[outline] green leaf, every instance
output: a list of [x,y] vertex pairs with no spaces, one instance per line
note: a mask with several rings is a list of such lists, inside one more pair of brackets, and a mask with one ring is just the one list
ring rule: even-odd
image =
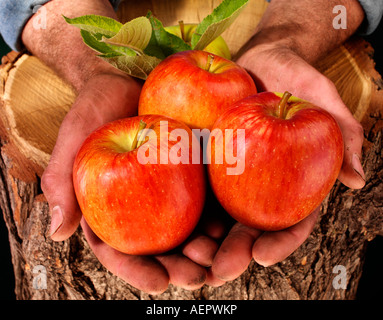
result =
[[123,25],[119,22],[111,18],[102,16],[94,15],[86,15],[71,19],[63,16],[67,23],[75,26],[92,34],[99,34],[109,38],[114,36],[120,30]]
[[[180,38],[170,33],[165,30],[161,21],[154,17],[150,10],[147,15],[152,27],[153,31],[152,37],[150,42],[150,46],[144,51],[148,53],[150,52],[155,54],[159,48],[165,57],[177,52],[191,50],[191,47],[184,41]],[[155,49],[156,51],[152,50]]]
[[135,56],[136,54],[134,50],[124,47],[117,46],[108,44],[99,40],[97,36],[100,34],[91,34],[91,33],[84,30],[81,30],[81,35],[85,44],[86,44],[92,49],[100,53],[105,54],[110,54],[114,56],[122,55],[131,56]]
[[219,6],[215,8],[213,12],[205,18],[203,20],[197,27],[193,35],[192,34],[191,45],[192,49],[198,50],[202,50],[210,43],[224,32],[234,21],[246,6],[249,0],[224,0]]
[[94,50],[100,53],[99,57],[119,69],[134,77],[146,79],[148,75],[158,64],[161,60],[156,57],[150,56],[143,52],[150,42],[153,33],[151,24],[146,17],[141,17],[134,19],[123,25],[112,19],[91,15],[93,16],[86,16],[70,19],[66,18],[67,22],[72,24],[81,29],[81,35],[85,44]]
[[101,58],[120,70],[121,70],[132,76],[145,80],[149,74],[161,61],[161,60],[155,57],[150,56],[146,55],[139,56],[139,55],[133,57],[125,56],[113,56],[113,54],[100,55],[100,59]]
[[92,49],[100,53],[107,54],[111,53],[115,53],[115,52],[112,47],[107,44],[103,42],[100,42],[96,35],[84,30],[81,30],[80,32],[83,40],[85,44],[89,46]]
[[127,48],[135,52],[139,55],[142,55],[144,50],[147,46],[151,38],[152,33],[152,29],[151,25],[149,21],[146,17],[139,17],[128,22],[121,27],[117,34],[109,38],[103,36],[102,41],[106,43],[115,47],[122,47],[122,52],[126,51]]
[[145,48],[144,53],[150,56],[152,56],[157,57],[157,58],[162,60],[166,58],[166,56],[159,45],[158,44],[154,33],[152,30],[152,34],[149,42],[147,47]]

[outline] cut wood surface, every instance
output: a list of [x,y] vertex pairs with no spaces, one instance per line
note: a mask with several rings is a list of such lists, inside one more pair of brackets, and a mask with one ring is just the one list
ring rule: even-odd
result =
[[[40,188],[40,178],[47,164],[57,136],[60,124],[75,98],[72,89],[35,57],[25,53],[12,52],[3,58],[1,67],[0,98],[1,177],[0,184],[2,213],[9,232],[9,238],[15,275],[15,290],[17,299],[354,299],[362,272],[365,251],[369,241],[378,235],[383,236],[383,153],[382,149],[383,131],[383,83],[381,77],[374,69],[373,48],[361,38],[353,38],[332,52],[316,67],[335,83],[343,100],[363,126],[365,131],[365,141],[363,151],[363,164],[367,179],[366,186],[361,190],[350,190],[338,182],[322,204],[322,211],[313,232],[301,247],[287,259],[273,267],[264,268],[253,262],[242,276],[218,288],[206,286],[198,290],[189,291],[170,285],[167,291],[161,295],[151,296],[132,287],[107,271],[92,253],[80,229],[66,241],[53,243],[47,235],[50,219],[48,204]],[[132,11],[127,2],[123,2],[119,10],[119,17],[123,22],[140,15],[145,15],[149,9],[167,25],[175,24],[182,19],[185,23],[198,22],[218,5],[220,1],[177,1],[177,5],[171,1],[141,1]],[[223,34],[234,54],[247,40],[267,5],[264,0],[252,0],[240,19]],[[338,272],[345,270],[347,288],[343,289],[336,286]],[[39,286],[37,279],[46,281],[46,288]]]

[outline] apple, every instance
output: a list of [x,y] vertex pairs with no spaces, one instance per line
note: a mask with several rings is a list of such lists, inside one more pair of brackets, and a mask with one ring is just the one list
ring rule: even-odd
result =
[[[308,102],[295,97],[290,98],[291,94],[285,93],[283,97],[271,92],[264,92],[246,98],[238,102],[220,116],[215,123],[208,142],[207,157],[209,159],[208,174],[212,188],[219,202],[234,219],[247,226],[266,231],[275,231],[284,229],[297,223],[306,217],[319,206],[336,181],[342,165],[344,148],[342,135],[336,120],[326,111]],[[237,174],[228,174],[228,169],[234,165],[224,161],[217,163],[214,159],[217,153],[226,154],[224,148],[233,144],[232,148],[243,155],[238,161],[242,161],[243,170]],[[237,138],[239,129],[245,130],[245,138],[240,143]],[[229,134],[213,135],[215,131],[222,132],[230,128]]]
[[210,129],[219,115],[235,102],[257,92],[253,79],[244,69],[234,62],[204,51],[196,50],[190,50],[173,54],[162,61],[149,75],[144,84],[140,95],[138,111],[138,115],[151,114],[161,114],[183,122],[192,129]]
[[[124,253],[135,255],[151,255],[169,251],[184,242],[194,229],[200,217],[204,204],[206,188],[206,177],[203,163],[192,163],[190,150],[200,144],[192,143],[196,138],[187,126],[175,120],[158,115],[147,115],[119,120],[106,124],[89,135],[79,150],[75,159],[73,170],[73,183],[77,199],[85,220],[97,236],[112,247]],[[170,138],[173,132],[184,132],[184,139],[179,140]],[[182,159],[177,159],[179,149],[185,151]]]
[[[184,24],[183,21],[179,21],[179,24],[177,25],[165,27],[165,30],[170,33],[177,36],[182,39],[187,43],[190,44],[192,36],[198,24]],[[219,36],[210,43],[204,50],[205,51],[209,52],[230,60],[231,58],[231,54],[227,44],[223,38]]]

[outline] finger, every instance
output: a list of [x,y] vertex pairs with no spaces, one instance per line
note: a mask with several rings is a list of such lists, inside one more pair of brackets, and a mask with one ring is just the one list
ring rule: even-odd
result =
[[53,240],[58,241],[66,240],[77,228],[81,219],[81,212],[78,206],[76,197],[74,192],[72,178],[72,171],[74,159],[77,151],[82,142],[86,137],[87,132],[81,130],[77,130],[80,120],[74,118],[73,112],[70,112],[64,120],[61,126],[55,147],[52,153],[51,159],[42,177],[41,187],[49,204],[51,213],[51,218],[50,235]]
[[188,258],[180,254],[171,254],[169,255],[165,254],[163,255],[159,255],[155,257],[166,269],[169,275],[170,283],[188,290],[194,290],[198,289],[204,285],[207,275],[205,268],[202,267]]
[[344,103],[340,96],[336,87],[332,81],[325,77],[312,67],[301,61],[296,67],[298,67],[297,73],[305,75],[304,80],[294,79],[299,83],[290,82],[292,86],[291,89],[301,98],[311,102],[321,107],[330,112],[337,122],[342,132],[344,143],[344,158],[342,167],[338,178],[342,183],[351,188],[356,189],[362,188],[365,184],[365,175],[360,161],[361,157],[362,147],[364,139],[362,126],[356,120],[353,116],[350,110]]
[[352,117],[346,117],[338,120],[342,131],[344,143],[344,158],[341,171],[338,178],[342,183],[350,188],[355,189],[360,189],[364,187],[366,180],[365,174],[361,162],[361,156],[362,148],[364,140],[363,127]]
[[318,85],[317,92],[325,92],[325,95],[320,95],[312,101],[316,104],[324,108],[331,113],[337,122],[342,132],[344,144],[344,157],[342,167],[338,179],[349,188],[358,189],[362,188],[365,184],[365,174],[361,162],[361,156],[364,139],[363,127],[360,124],[354,117],[349,109],[342,100],[334,84],[326,78],[321,77],[322,81],[317,81]]
[[[73,164],[76,154],[82,143],[91,132],[104,123],[129,115],[134,112],[139,92],[139,85],[129,78],[118,76],[104,75],[100,77],[95,77],[90,80],[88,86],[81,91],[75,102],[61,124],[55,147],[52,153],[50,161],[42,177],[41,187],[49,204],[52,216],[51,220],[50,235],[53,240],[60,241],[69,237],[77,228],[81,218],[81,214],[73,188],[72,173]],[[111,87],[105,92],[105,82]]]
[[259,264],[266,267],[284,260],[300,246],[305,241],[312,231],[317,219],[319,212],[319,207],[315,211],[303,220],[291,227],[281,231],[271,232],[264,232],[255,242],[252,249],[252,254],[255,261]]
[[191,260],[198,264],[202,266],[207,267],[212,265],[215,254],[218,249],[218,244],[212,239],[204,235],[196,235],[190,240],[185,244],[182,250],[182,253]]
[[197,228],[199,230],[204,234],[215,240],[219,240],[223,238],[234,224],[234,221],[222,207],[216,198],[212,190],[208,187],[206,201],[203,214]]
[[207,271],[207,277],[205,283],[205,284],[213,287],[217,287],[221,286],[227,282],[221,279],[220,279],[214,275],[211,268],[208,268]]
[[217,218],[210,218],[206,221],[204,221],[204,224],[201,229],[203,233],[213,239],[218,240],[222,238],[223,238],[227,231],[227,227],[224,222],[224,221],[220,220]]
[[234,279],[241,275],[247,268],[252,258],[252,249],[254,242],[260,235],[261,231],[247,227],[237,222],[233,227],[221,245],[213,261],[212,270],[215,276],[222,280],[229,281]]
[[97,258],[104,266],[104,267],[117,276],[136,288],[150,294],[159,294],[165,291],[168,287],[169,279],[167,272],[163,266],[153,258],[146,256],[135,256],[122,253],[114,249],[103,242],[97,237],[86,223],[85,219],[81,219],[81,226],[84,232],[86,238],[92,250]]

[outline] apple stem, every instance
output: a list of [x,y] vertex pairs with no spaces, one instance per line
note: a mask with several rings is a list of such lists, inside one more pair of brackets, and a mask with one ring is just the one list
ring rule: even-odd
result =
[[210,72],[210,69],[214,60],[214,56],[210,54],[209,54],[207,58],[207,62],[205,68],[206,71]]
[[178,21],[179,27],[180,27],[181,37],[183,41],[185,41],[185,37],[184,24],[183,20],[179,20],[181,21]]
[[143,128],[144,130],[147,124],[142,120],[140,120],[139,125],[139,127],[137,131],[134,139],[131,146],[131,150],[133,150],[137,148],[138,141],[141,136],[143,132]]
[[278,105],[278,110],[277,108],[278,116],[279,118],[284,119],[285,117],[285,113],[286,105],[289,99],[292,95],[292,94],[286,91],[283,95]]

